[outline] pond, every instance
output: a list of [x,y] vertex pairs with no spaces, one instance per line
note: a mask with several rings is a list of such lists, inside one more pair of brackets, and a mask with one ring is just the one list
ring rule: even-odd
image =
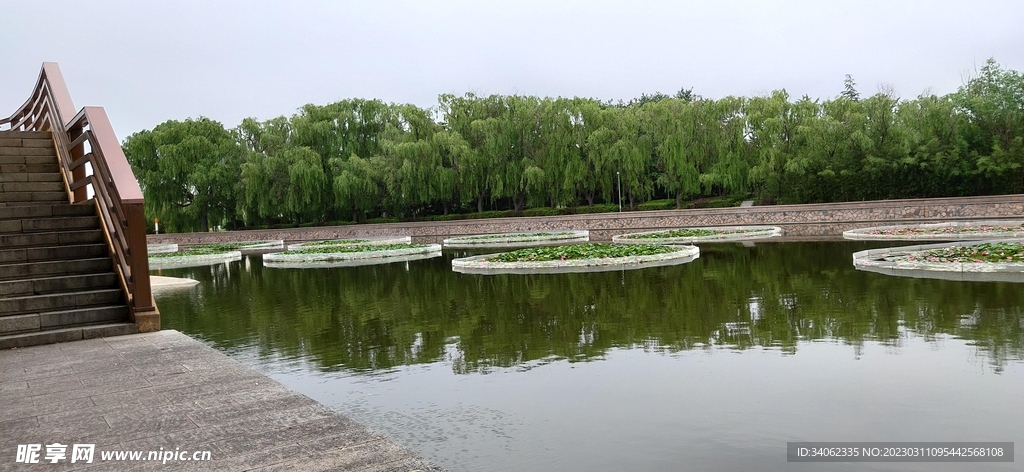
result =
[[892,244],[855,242],[776,243],[701,245],[701,258],[683,265],[613,272],[534,275],[468,275],[451,272],[451,259],[471,253],[447,250],[438,258],[373,266],[311,269],[264,268],[259,255],[216,266],[159,271],[160,275],[193,277],[202,283],[194,289],[157,296],[164,326],[196,337],[296,390],[378,430],[451,471],[758,470],[1020,470],[1012,463],[964,464],[906,463],[786,463],[786,441],[1005,441],[1024,442],[1024,284],[965,282],[902,278],[854,270],[851,253]]

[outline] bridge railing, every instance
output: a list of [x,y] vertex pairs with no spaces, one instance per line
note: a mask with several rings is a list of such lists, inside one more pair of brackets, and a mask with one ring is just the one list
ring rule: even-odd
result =
[[28,100],[8,118],[0,119],[0,129],[27,131],[51,131],[69,203],[82,203],[92,200],[96,207],[120,283],[125,293],[131,317],[141,331],[159,330],[160,317],[152,296],[149,274],[143,194],[102,107],[84,107],[77,113],[57,63],[47,62],[42,65],[37,83]]

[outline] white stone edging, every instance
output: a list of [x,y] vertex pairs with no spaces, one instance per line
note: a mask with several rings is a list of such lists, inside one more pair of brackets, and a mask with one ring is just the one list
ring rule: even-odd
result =
[[436,252],[441,252],[441,246],[437,244],[428,244],[419,247],[385,250],[350,252],[333,252],[298,254],[275,253],[264,255],[264,262],[277,263],[287,262],[292,263],[327,262],[372,259],[380,259]]
[[440,257],[443,253],[439,250],[431,252],[421,253],[406,255],[370,258],[339,260],[309,261],[282,262],[274,261],[264,261],[264,267],[269,268],[297,269],[347,267],[404,262]]
[[843,238],[850,240],[901,240],[942,241],[985,240],[1024,237],[1024,231],[981,233],[945,233],[892,235],[882,234],[871,234],[870,231],[881,231],[918,228],[925,229],[937,229],[953,227],[960,227],[967,228],[983,226],[1014,226],[1019,227],[1024,221],[1020,220],[981,220],[979,221],[953,221],[938,223],[882,226],[852,229],[843,232]]
[[[475,248],[523,247],[582,242],[589,242],[589,230],[542,230],[528,232],[506,233],[491,235],[461,236],[443,239],[443,247],[464,249]],[[478,236],[507,236],[503,238],[489,237],[481,240]],[[538,236],[537,233],[554,233],[546,236]]]
[[[617,235],[612,237],[612,242],[616,244],[660,244],[664,245],[701,243],[706,242],[738,242],[782,236],[782,229],[777,226],[762,226],[748,225],[743,226],[699,227],[675,228]],[[688,230],[696,230],[726,231],[747,230],[754,230],[749,232],[739,233],[726,233],[695,237],[653,238],[631,238],[630,236],[654,234],[677,230]]]
[[[375,245],[398,244],[410,244],[412,239],[411,236],[398,237],[383,239],[359,238],[358,237],[329,240],[331,242],[337,242],[337,244],[318,244],[314,246],[310,243],[318,243],[324,241],[310,241],[288,245],[287,250],[292,251],[312,248],[317,247],[343,246],[354,245]],[[367,242],[346,242],[344,241],[364,240]]]
[[171,277],[151,275],[150,278],[151,288],[154,293],[159,292],[175,290],[185,288],[190,288],[199,284],[199,281],[193,279],[187,278]]
[[885,257],[904,256],[936,249],[971,246],[982,244],[1011,242],[1016,243],[1022,242],[1022,239],[1006,239],[1002,240],[977,240],[875,249],[860,251],[853,254],[853,264],[856,269],[896,276],[966,281],[989,281],[1024,282],[1024,262],[953,262],[909,261],[905,260],[893,261],[881,260]]
[[500,254],[479,255],[456,259],[452,260],[452,267],[455,272],[478,274],[521,273],[547,273],[590,272],[634,269],[679,264],[689,262],[699,257],[700,251],[697,246],[675,246],[680,249],[672,252],[651,255],[608,258],[599,258],[564,260],[541,261],[505,262],[489,262],[485,260]]
[[159,254],[170,253],[178,252],[178,245],[173,243],[162,243],[158,244],[147,244],[147,254],[151,255],[155,254]]

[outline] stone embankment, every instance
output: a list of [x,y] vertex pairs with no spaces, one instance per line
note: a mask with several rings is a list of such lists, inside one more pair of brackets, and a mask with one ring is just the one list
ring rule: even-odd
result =
[[841,239],[844,231],[857,228],[903,224],[936,223],[953,220],[959,221],[1024,218],[1024,195],[898,200],[820,204],[760,206],[730,208],[610,213],[543,217],[502,218],[437,222],[415,222],[228,232],[149,235],[149,243],[195,244],[225,241],[282,239],[293,243],[321,239],[411,236],[418,243],[440,243],[443,239],[464,235],[544,231],[589,230],[590,241],[610,241],[614,235],[671,228],[755,225],[769,225],[782,227],[784,237],[771,240],[814,239]]

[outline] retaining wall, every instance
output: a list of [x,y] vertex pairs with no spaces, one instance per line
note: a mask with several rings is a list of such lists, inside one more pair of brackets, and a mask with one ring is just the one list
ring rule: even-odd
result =
[[543,217],[502,218],[437,222],[414,222],[245,231],[148,235],[148,243],[194,244],[227,241],[280,239],[292,242],[325,239],[396,236],[412,236],[415,243],[440,243],[444,238],[463,235],[536,231],[589,230],[591,241],[609,241],[616,234],[680,227],[759,225],[780,226],[784,237],[771,240],[816,239],[842,239],[843,231],[862,227],[917,223],[934,223],[953,220],[959,221],[1024,218],[1024,194],[1007,196],[895,200],[822,204],[761,206],[731,208],[608,213]]

